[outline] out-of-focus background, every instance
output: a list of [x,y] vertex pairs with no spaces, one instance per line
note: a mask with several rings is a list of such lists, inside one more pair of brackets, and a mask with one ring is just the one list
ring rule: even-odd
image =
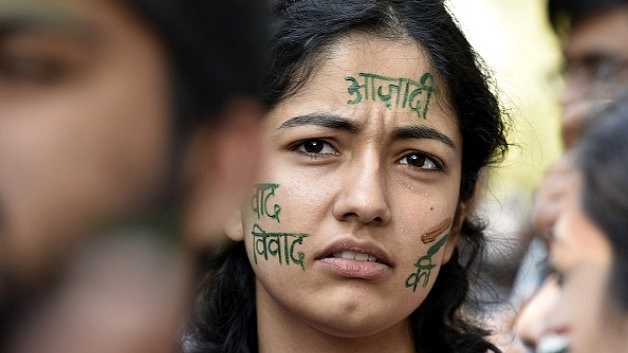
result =
[[[530,211],[535,190],[542,180],[546,170],[559,156],[561,149],[559,129],[560,114],[559,95],[563,84],[560,77],[561,55],[559,43],[550,26],[547,13],[547,0],[446,0],[448,6],[477,52],[484,60],[488,69],[492,72],[502,104],[511,118],[509,141],[513,144],[505,161],[488,176],[486,189],[479,193],[476,212],[488,222],[487,237],[489,241],[481,275],[483,281],[488,282],[496,291],[477,289],[481,300],[496,300],[506,305],[483,308],[493,331],[508,333],[518,308],[537,289],[539,278],[539,264],[545,256],[544,245],[537,240],[533,241],[530,225]],[[504,339],[508,348],[512,338],[507,333]]]
[[508,109],[514,124],[510,140],[517,145],[511,149],[506,161],[490,179],[490,191],[496,199],[517,194],[528,201],[534,188],[538,185],[547,166],[556,159],[560,151],[558,95],[561,83],[559,75],[560,61],[559,43],[552,32],[547,18],[546,7],[547,0],[448,0],[448,6],[459,22],[469,40],[494,74],[502,103]]
[[479,203],[479,210],[489,221],[489,235],[507,246],[513,245],[513,238],[521,236],[527,223],[534,191],[541,181],[546,170],[558,157],[561,147],[559,131],[560,108],[558,102],[562,82],[560,77],[561,57],[559,43],[550,26],[546,10],[547,0],[446,0],[447,4],[475,49],[484,60],[487,67],[493,74],[501,102],[511,118],[512,123],[509,141],[514,144],[503,164],[493,171],[488,179],[488,186]]

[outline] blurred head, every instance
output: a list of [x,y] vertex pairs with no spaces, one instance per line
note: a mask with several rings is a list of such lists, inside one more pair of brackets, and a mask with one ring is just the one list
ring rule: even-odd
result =
[[549,15],[552,26],[561,39],[565,62],[565,73],[566,85],[561,95],[560,102],[563,108],[562,127],[561,133],[565,148],[570,148],[575,145],[584,128],[589,124],[588,118],[595,116],[595,110],[601,105],[611,100],[628,85],[628,0],[550,0],[548,4]]
[[55,259],[62,258],[79,238],[113,225],[149,224],[161,217],[181,218],[190,239],[197,243],[210,234],[221,220],[220,209],[250,177],[255,166],[256,120],[263,111],[258,99],[264,64],[263,47],[265,30],[262,3],[247,1],[176,1],[142,0],[117,1],[113,0],[2,0],[0,4],[0,271],[20,281],[32,281]]
[[601,122],[584,135],[579,145],[574,151],[573,166],[569,180],[572,187],[568,188],[564,205],[554,225],[554,235],[550,243],[550,260],[556,272],[557,281],[550,280],[523,312],[519,325],[520,335],[540,352],[548,352],[550,347],[557,351],[566,347],[570,353],[589,352],[621,352],[628,344],[628,262],[628,240],[625,231],[628,226],[628,168],[628,143],[625,138],[628,131],[628,107],[625,100],[603,117],[595,117]]

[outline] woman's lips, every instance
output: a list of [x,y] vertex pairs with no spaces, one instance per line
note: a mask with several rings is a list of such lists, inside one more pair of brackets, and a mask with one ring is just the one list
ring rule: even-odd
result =
[[328,270],[338,275],[343,277],[363,279],[376,279],[386,274],[392,267],[390,258],[385,251],[375,244],[367,242],[361,242],[351,239],[345,239],[334,243],[323,251],[316,261]]
[[341,258],[330,257],[318,260],[322,265],[332,272],[343,277],[365,279],[376,279],[382,276],[390,270],[388,266],[379,262],[358,260]]

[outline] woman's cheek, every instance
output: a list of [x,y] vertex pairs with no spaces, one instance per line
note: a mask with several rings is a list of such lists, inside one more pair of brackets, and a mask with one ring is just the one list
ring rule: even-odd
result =
[[278,183],[261,183],[256,185],[249,207],[243,214],[243,229],[245,242],[250,262],[254,266],[270,263],[280,266],[299,268],[305,270],[306,251],[304,246],[310,234],[302,232],[287,230],[285,216],[284,207],[279,196],[282,191],[282,186]]

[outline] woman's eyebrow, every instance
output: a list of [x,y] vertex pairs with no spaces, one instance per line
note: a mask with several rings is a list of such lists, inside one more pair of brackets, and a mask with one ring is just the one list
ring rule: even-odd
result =
[[452,148],[453,149],[457,149],[456,145],[453,140],[444,134],[440,132],[433,128],[424,126],[412,125],[414,126],[407,126],[396,128],[393,133],[393,137],[397,139],[430,139],[437,140]]
[[313,125],[327,128],[343,130],[351,132],[355,132],[359,130],[359,126],[352,120],[336,115],[324,113],[313,113],[294,117],[286,121],[279,126],[278,130],[281,129],[300,126]]

